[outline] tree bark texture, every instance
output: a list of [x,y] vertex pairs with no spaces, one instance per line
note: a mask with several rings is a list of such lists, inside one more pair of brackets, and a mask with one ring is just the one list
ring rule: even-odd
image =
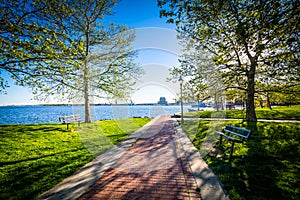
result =
[[256,122],[257,120],[255,109],[254,97],[255,95],[255,75],[256,65],[257,65],[255,61],[252,61],[251,64],[250,69],[248,72],[248,82],[247,95],[246,112],[246,121],[252,122]]
[[88,64],[86,60],[84,63],[85,67],[84,65],[84,91],[85,107],[85,123],[91,123],[90,108],[89,91],[89,87],[88,82],[89,84],[88,77]]

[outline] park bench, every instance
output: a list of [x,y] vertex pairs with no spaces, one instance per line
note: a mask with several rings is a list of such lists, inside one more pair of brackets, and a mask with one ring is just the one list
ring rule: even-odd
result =
[[222,137],[224,137],[230,141],[231,141],[231,144],[230,155],[229,159],[231,159],[233,151],[234,145],[235,142],[239,143],[243,143],[246,138],[247,140],[250,136],[251,132],[251,130],[246,129],[233,126],[227,125],[226,126],[223,130],[223,132],[216,131],[216,133],[220,135],[220,146],[222,143]]
[[80,114],[76,114],[76,115],[65,116],[59,117],[59,121],[63,124],[66,124],[67,126],[67,131],[69,128],[69,124],[73,122],[78,122],[78,126],[80,126],[80,122],[81,122],[80,118]]

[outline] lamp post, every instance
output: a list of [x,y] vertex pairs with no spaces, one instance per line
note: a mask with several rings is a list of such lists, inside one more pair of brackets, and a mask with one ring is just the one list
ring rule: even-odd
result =
[[181,126],[183,123],[183,103],[182,94],[182,90],[183,80],[181,75],[179,79],[180,80],[178,80],[180,84],[180,88],[181,100]]

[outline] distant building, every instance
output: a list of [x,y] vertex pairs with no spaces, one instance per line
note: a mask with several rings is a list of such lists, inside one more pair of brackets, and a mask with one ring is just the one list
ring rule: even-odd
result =
[[159,105],[168,105],[168,102],[167,102],[165,97],[160,97],[159,101],[158,102]]

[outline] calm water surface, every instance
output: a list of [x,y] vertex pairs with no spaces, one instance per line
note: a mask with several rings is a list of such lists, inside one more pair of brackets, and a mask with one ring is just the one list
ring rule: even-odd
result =
[[[84,106],[2,106],[0,109],[0,124],[26,124],[49,123],[53,123],[59,122],[59,117],[67,115],[80,114],[83,121],[84,113]],[[154,106],[91,106],[91,116],[93,121],[98,120],[113,119],[135,117],[155,117],[159,115],[166,114],[172,114],[180,112],[180,106],[159,106]]]

